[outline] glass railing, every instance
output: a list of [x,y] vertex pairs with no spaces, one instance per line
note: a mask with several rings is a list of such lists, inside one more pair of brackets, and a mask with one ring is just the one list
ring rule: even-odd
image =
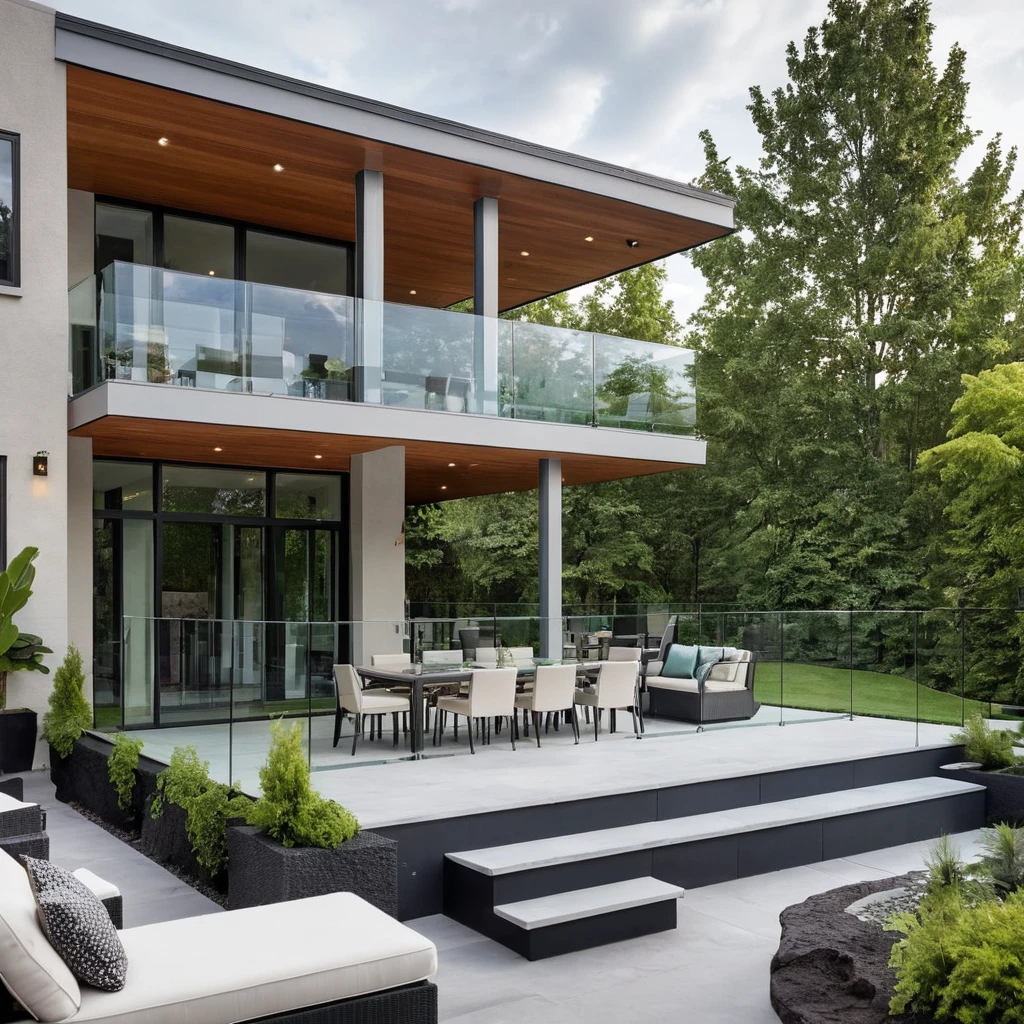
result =
[[339,401],[357,401],[409,408],[680,434],[694,433],[693,353],[685,349],[517,321],[236,281],[115,261],[102,271],[97,282],[90,278],[70,290],[72,394],[110,379]]

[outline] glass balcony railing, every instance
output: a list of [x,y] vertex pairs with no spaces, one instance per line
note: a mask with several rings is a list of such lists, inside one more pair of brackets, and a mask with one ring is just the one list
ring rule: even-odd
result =
[[681,434],[693,433],[695,410],[692,351],[681,348],[515,321],[183,273],[117,261],[70,291],[70,365],[73,395],[110,379],[338,401],[366,402],[400,407]]

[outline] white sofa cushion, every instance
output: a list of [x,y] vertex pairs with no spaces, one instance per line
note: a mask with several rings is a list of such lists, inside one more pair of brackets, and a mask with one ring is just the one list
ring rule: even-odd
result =
[[[670,677],[653,677],[646,681],[649,688],[670,690],[693,693],[697,693],[699,685],[697,679],[678,679]],[[705,692],[710,693],[741,691],[746,689],[744,680],[728,681],[708,680],[704,686]]]
[[83,990],[81,1008],[71,1021],[108,1021],[112,1024],[218,1024],[253,1019],[423,981],[437,972],[437,954],[433,943],[350,892],[334,894],[126,929],[120,933],[130,962],[126,987],[117,993]]
[[5,852],[0,851],[0,978],[18,1002],[39,1021],[53,1022],[63,1020],[73,1015],[80,1008],[81,992],[76,979],[46,938],[38,919],[36,904],[25,868]]

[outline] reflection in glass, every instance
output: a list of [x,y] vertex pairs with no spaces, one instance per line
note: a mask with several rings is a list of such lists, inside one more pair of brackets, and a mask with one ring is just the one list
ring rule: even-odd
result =
[[245,261],[246,279],[251,282],[288,288],[343,295],[348,293],[348,247],[292,237],[247,228],[245,234]]
[[199,219],[167,214],[163,221],[163,267],[167,270],[232,279],[235,275],[235,255],[234,228],[230,225]]
[[164,465],[163,473],[162,508],[164,512],[264,516],[265,512],[265,499],[266,481],[264,472],[253,470],[192,466]]
[[97,202],[95,208],[96,254],[96,271],[101,271],[115,261],[147,265],[152,265],[154,261],[153,226],[153,214],[147,210]]
[[325,520],[339,520],[341,516],[341,481],[339,476],[328,474],[291,473],[279,472],[276,477],[276,501],[275,514],[277,518]]
[[93,508],[99,510],[118,510],[153,511],[153,468],[151,463],[140,463],[98,460],[93,460]]
[[15,275],[14,257],[15,237],[15,226],[17,222],[14,194],[14,143],[9,139],[0,139],[0,283],[12,283]]
[[593,335],[586,332],[568,330],[523,322],[513,322],[514,409],[502,408],[502,415],[513,415],[517,418],[581,424],[592,424],[594,387],[593,370]]
[[122,597],[124,657],[124,721],[126,726],[152,724],[154,712],[152,679],[155,653],[153,635],[148,618],[154,614],[154,523],[147,519],[125,519],[120,522],[122,534]]

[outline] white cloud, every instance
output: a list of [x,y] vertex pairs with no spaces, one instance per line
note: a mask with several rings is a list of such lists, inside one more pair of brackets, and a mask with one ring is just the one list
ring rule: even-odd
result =
[[[825,17],[827,0],[375,0],[299,0],[290,4],[258,0],[69,0],[61,8],[74,14],[259,67],[680,180],[692,180],[703,167],[697,132],[710,127],[722,154],[749,166],[758,159],[758,141],[746,109],[751,84],[769,91],[785,81],[785,45]],[[967,50],[971,121],[985,136],[964,161],[970,167],[987,137],[1002,129],[1007,146],[1024,140],[1024,5],[1018,0],[933,0],[937,64],[957,39]],[[683,257],[670,261],[670,293],[683,317],[700,304],[700,279]]]

